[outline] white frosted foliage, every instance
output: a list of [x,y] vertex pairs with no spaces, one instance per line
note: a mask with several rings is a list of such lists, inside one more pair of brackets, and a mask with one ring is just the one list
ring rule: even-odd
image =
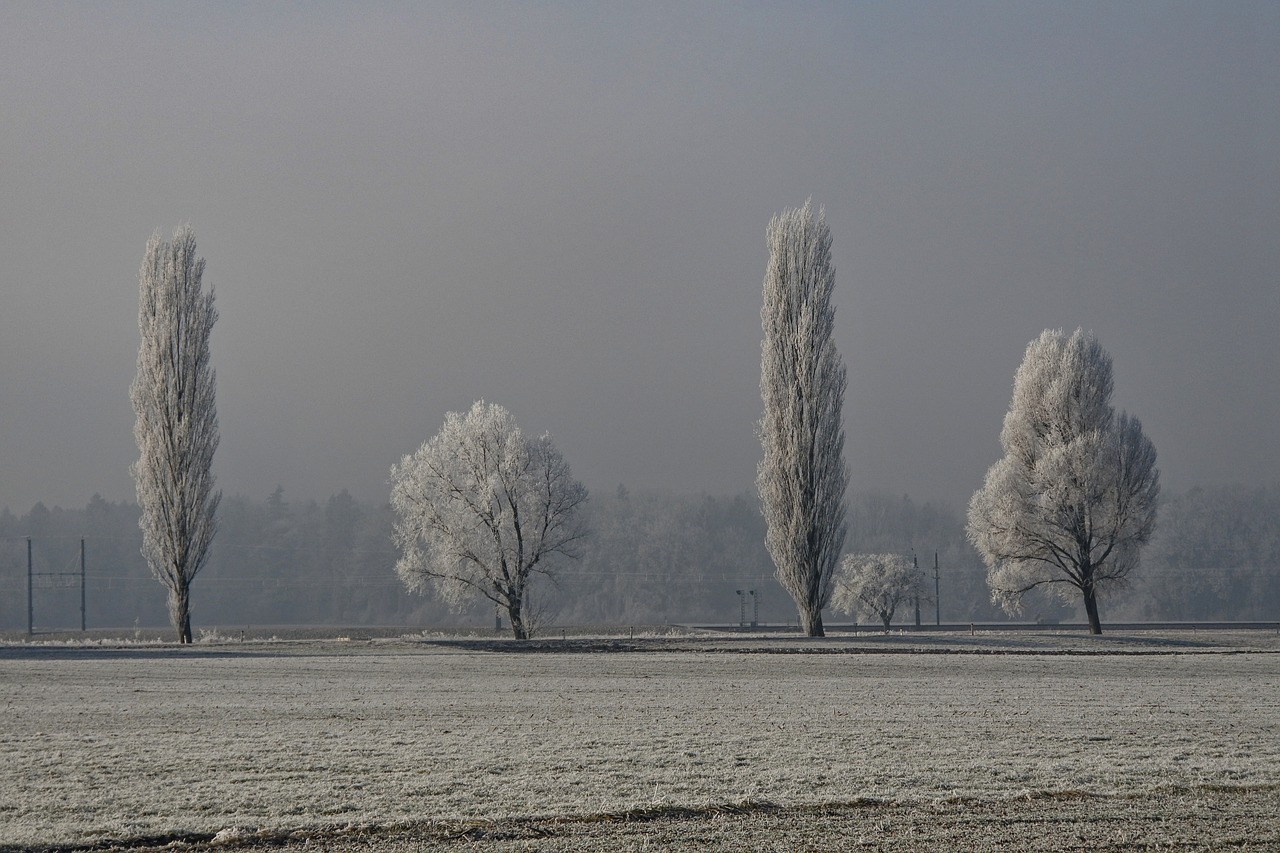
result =
[[524,435],[509,412],[503,406],[477,401],[467,413],[449,412],[441,431],[391,469],[391,502],[396,514],[394,538],[402,554],[395,568],[408,587],[421,592],[432,588],[445,600],[459,608],[479,597],[492,601],[508,615],[514,636],[524,638],[532,626],[527,608],[530,578],[535,574],[553,575],[555,559],[576,556],[575,546],[584,535],[578,512],[588,495],[584,486],[572,477],[571,471],[549,435],[531,438]]
[[757,485],[767,526],[766,546],[775,564],[778,579],[797,604],[803,629],[811,636],[823,634],[821,611],[829,602],[833,574],[846,534],[845,492],[849,478],[843,456],[842,406],[847,372],[833,340],[835,271],[831,261],[831,237],[821,211],[815,216],[809,201],[802,208],[785,211],[771,220],[767,232],[770,255],[763,286],[761,391],[764,411],[758,429],[764,455],[758,467]]
[[925,585],[925,576],[912,559],[900,554],[848,554],[841,562],[832,601],[833,608],[841,612],[873,618],[881,622],[887,631],[893,618],[899,607],[922,595]]
[[1019,612],[1023,595],[1038,586],[1054,587],[1067,602],[1081,595],[1093,633],[1102,632],[1097,609],[1098,594],[1120,587],[1138,563],[1139,552],[1154,530],[1160,488],[1155,449],[1136,417],[1115,413],[1110,401],[1113,389],[1111,358],[1091,334],[1078,329],[1071,335],[1048,329],[1030,344],[1015,377],[1013,399],[999,439],[1006,454],[989,469],[982,488],[971,499],[968,516],[968,535],[986,561],[993,599],[1011,613]]
[[170,616],[181,642],[191,642],[189,584],[205,564],[217,526],[216,511],[221,495],[215,491],[212,463],[219,441],[215,396],[215,377],[210,358],[210,335],[217,316],[212,289],[201,289],[205,260],[196,256],[196,243],[190,226],[177,228],[171,241],[163,241],[157,233],[149,240],[140,272],[139,325],[141,339],[131,396],[136,416],[134,433],[141,455],[132,468],[141,513],[142,551],[155,577],[167,588]]

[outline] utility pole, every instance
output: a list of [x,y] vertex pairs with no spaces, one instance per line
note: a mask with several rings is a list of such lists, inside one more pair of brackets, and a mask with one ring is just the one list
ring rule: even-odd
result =
[[745,599],[743,590],[739,589],[735,591],[739,598],[740,604],[740,618],[739,627],[741,628],[745,627]]
[[[916,627],[921,627],[920,600],[920,592],[917,584],[914,596],[914,623]],[[913,570],[918,571],[918,558],[913,554]],[[918,575],[913,574],[913,586],[915,583]]]
[[80,584],[81,598],[80,603],[81,629],[82,633],[86,631],[86,574],[85,549],[85,538],[80,538]]
[[935,579],[935,614],[936,624],[940,627],[940,587],[939,576],[938,555],[935,550],[934,581]]
[[33,634],[33,574],[32,551],[32,541],[31,537],[26,537],[27,549],[27,608],[28,621],[27,633],[29,637]]
[[753,607],[753,618],[751,624],[751,629],[756,630],[758,626],[759,600],[756,590],[753,589],[748,591],[748,592],[752,599]]

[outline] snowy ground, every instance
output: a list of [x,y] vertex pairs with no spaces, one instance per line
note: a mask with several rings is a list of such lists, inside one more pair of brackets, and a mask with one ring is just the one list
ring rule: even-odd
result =
[[810,806],[882,801],[897,807],[931,807],[968,798],[1000,804],[1045,794],[1144,797],[1239,789],[1263,791],[1263,808],[1273,808],[1280,777],[1280,639],[1267,632],[1212,634],[915,636],[703,640],[699,638],[551,641],[532,652],[470,641],[398,640],[237,644],[172,647],[0,646],[0,847],[264,829],[601,814],[667,807],[707,808],[746,803]]

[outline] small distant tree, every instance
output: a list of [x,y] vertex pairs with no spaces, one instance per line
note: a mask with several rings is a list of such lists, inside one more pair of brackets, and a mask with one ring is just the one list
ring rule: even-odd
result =
[[859,614],[879,620],[887,632],[898,608],[922,595],[926,584],[926,574],[918,568],[913,560],[898,554],[878,554],[860,555],[850,554],[843,558],[833,594],[832,607],[838,611],[857,616]]
[[983,486],[970,500],[967,533],[987,564],[992,598],[1012,614],[1020,611],[1023,594],[1040,586],[1056,589],[1067,602],[1077,593],[1082,596],[1092,634],[1102,633],[1098,609],[1098,594],[1124,585],[1154,529],[1160,488],[1155,449],[1137,418],[1115,413],[1110,401],[1113,389],[1111,358],[1091,334],[1078,329],[1072,335],[1049,329],[1029,345],[1015,377],[1013,399],[999,439],[1006,454],[988,470]]
[[587,489],[576,480],[548,434],[534,439],[524,435],[506,408],[478,400],[468,413],[449,412],[441,431],[391,469],[391,502],[396,515],[394,538],[402,553],[395,569],[410,590],[425,591],[429,586],[457,609],[479,598],[490,600],[508,615],[513,634],[518,640],[529,637],[529,584],[534,574],[553,576],[556,558],[577,557],[576,546],[585,535],[578,513],[587,498]]
[[135,434],[141,457],[132,467],[141,514],[142,552],[153,574],[167,588],[169,614],[180,643],[191,643],[190,584],[207,560],[217,527],[216,512],[221,495],[215,491],[212,462],[219,440],[215,398],[215,374],[210,361],[210,335],[217,316],[212,289],[201,289],[205,259],[197,257],[194,235],[189,225],[175,231],[172,241],[163,241],[157,233],[148,243],[140,272],[139,324],[141,341],[131,396],[136,415]]
[[822,610],[830,600],[833,575],[846,535],[845,494],[849,477],[844,460],[843,397],[847,382],[846,369],[834,342],[834,269],[830,254],[831,237],[821,211],[815,216],[808,201],[802,209],[785,211],[770,221],[767,232],[770,255],[763,286],[761,391],[764,411],[757,430],[765,453],[758,467],[757,486],[767,527],[766,542],[779,581],[796,603],[803,632],[809,636],[823,636]]

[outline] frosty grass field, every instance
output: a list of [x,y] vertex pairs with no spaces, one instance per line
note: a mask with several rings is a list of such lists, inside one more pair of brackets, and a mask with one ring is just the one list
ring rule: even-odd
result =
[[[426,638],[113,646],[0,644],[0,849],[156,846],[176,840],[197,846],[322,841],[332,849],[463,849],[643,849],[651,842],[688,849],[819,849],[838,837],[851,849],[913,850],[889,842],[919,824],[922,845],[946,823],[976,848],[981,830],[961,825],[970,813],[1017,818],[1020,849],[1073,849],[1057,833],[1062,809],[1115,817],[1111,840],[1202,811],[1231,815],[1203,832],[1231,849],[1280,850],[1280,639],[1275,632],[1188,632],[1091,637],[1071,633],[748,639],[704,637],[547,641],[520,652],[510,644]],[[1080,843],[1095,849],[1152,849],[1141,837],[1132,846]]]

